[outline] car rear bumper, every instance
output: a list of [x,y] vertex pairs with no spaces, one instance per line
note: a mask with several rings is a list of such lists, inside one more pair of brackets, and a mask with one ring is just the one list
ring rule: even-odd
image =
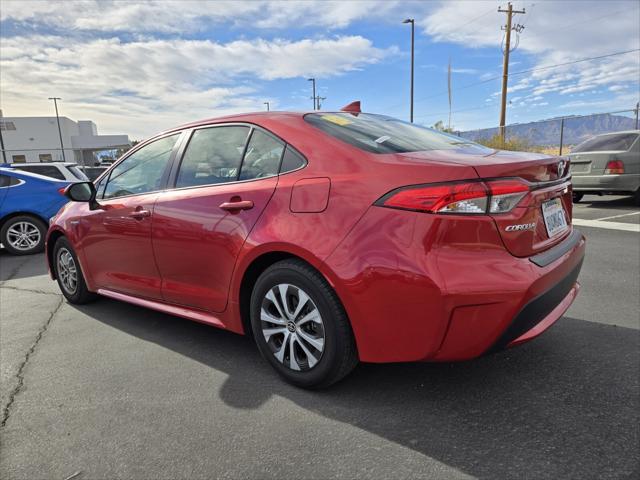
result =
[[331,270],[329,277],[334,285],[351,321],[361,362],[456,361],[472,359],[493,351],[523,343],[537,336],[558,320],[574,300],[579,290],[577,280],[585,252],[585,238],[575,229],[557,245],[533,257],[516,258],[506,250],[492,220],[459,216],[444,217],[412,212],[401,212],[378,208],[369,212],[325,263]]
[[640,188],[640,174],[615,174],[611,175],[574,175],[572,178],[573,190],[577,192],[634,192]]

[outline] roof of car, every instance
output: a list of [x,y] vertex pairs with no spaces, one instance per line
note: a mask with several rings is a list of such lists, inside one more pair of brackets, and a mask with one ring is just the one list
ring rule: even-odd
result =
[[55,162],[37,162],[15,163],[0,163],[0,167],[11,167],[11,168],[23,166],[25,165],[30,166],[52,165],[73,166],[78,166],[78,164],[74,162]]
[[[319,113],[318,111],[314,112],[309,112],[303,111],[299,112],[283,111],[271,111],[267,112],[263,111],[252,112],[215,117],[204,119],[192,122],[167,130],[167,132],[211,123],[215,123],[235,121],[245,121],[249,122],[256,117],[260,117],[262,119],[279,119],[287,117],[301,117],[309,113]],[[325,114],[329,112],[321,112]]]

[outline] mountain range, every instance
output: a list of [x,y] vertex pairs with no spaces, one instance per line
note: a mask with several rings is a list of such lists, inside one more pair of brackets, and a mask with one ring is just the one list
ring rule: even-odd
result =
[[[595,114],[597,115],[564,117],[563,145],[575,145],[595,135],[611,132],[636,129],[636,119],[620,115],[606,114]],[[532,145],[546,146],[551,145],[558,145],[560,141],[561,118],[554,118],[545,120],[527,123],[507,125],[507,138],[514,136],[525,140]],[[459,135],[467,139],[476,140],[490,138],[498,134],[498,127],[462,132]]]

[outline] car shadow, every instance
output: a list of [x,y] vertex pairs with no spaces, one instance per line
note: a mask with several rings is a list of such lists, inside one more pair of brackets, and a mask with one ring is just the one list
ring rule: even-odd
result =
[[583,199],[578,203],[588,208],[610,209],[629,210],[637,210],[638,206],[635,205],[633,196],[611,196],[585,195]]
[[359,428],[428,456],[468,474],[483,478],[526,477],[618,478],[637,473],[639,444],[638,413],[640,409],[638,376],[639,354],[639,335],[637,331],[565,317],[544,336],[524,346],[464,363],[361,365],[343,381],[326,390],[307,391],[285,384],[261,358],[251,339],[199,324],[111,300],[102,299],[96,303],[76,308],[99,321],[148,342],[152,342],[227,374],[228,378],[218,393],[226,404],[238,409],[258,409],[273,396],[282,396],[311,412]]

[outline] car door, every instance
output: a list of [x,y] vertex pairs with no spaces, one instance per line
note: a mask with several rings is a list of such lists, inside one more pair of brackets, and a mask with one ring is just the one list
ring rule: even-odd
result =
[[173,134],[154,141],[135,151],[112,169],[108,176],[97,185],[99,207],[88,211],[79,220],[78,231],[82,233],[81,244],[93,281],[98,287],[148,299],[161,299],[161,281],[154,257],[151,240],[152,212],[158,193],[166,185],[171,163],[180,134]]
[[285,144],[261,129],[240,125],[221,125],[194,130],[175,174],[175,189],[161,193],[154,207],[153,246],[161,276],[163,297],[167,302],[215,312],[223,311],[226,306],[230,282],[237,256],[245,240],[275,190],[278,170]]

